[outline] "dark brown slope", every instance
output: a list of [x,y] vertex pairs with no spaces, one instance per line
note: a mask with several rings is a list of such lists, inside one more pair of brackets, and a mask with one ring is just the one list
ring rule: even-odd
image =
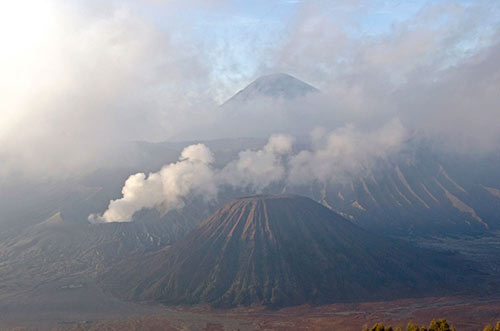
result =
[[224,306],[255,304],[281,306],[305,303],[320,303],[363,300],[373,298],[382,299],[396,296],[419,295],[425,290],[433,290],[453,286],[457,280],[455,274],[464,274],[464,267],[455,265],[455,257],[437,254],[411,248],[405,244],[368,233],[326,208],[308,198],[290,195],[260,196],[235,199],[207,219],[184,239],[165,249],[149,256],[122,264],[104,277],[105,284],[116,293],[123,294],[130,299],[147,300],[151,299],[172,304],[186,304],[207,303]]

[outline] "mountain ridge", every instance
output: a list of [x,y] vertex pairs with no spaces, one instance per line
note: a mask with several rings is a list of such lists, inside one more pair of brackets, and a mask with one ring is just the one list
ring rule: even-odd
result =
[[234,199],[209,217],[183,239],[166,248],[147,256],[124,262],[103,276],[103,282],[110,291],[127,299],[159,301],[168,304],[208,304],[225,307],[254,304],[279,307],[306,303],[321,304],[335,302],[346,302],[406,295],[414,295],[431,289],[438,292],[455,285],[454,273],[468,275],[467,268],[460,265],[454,255],[432,252],[411,247],[405,243],[371,234],[323,206],[306,197],[286,194],[252,196]]

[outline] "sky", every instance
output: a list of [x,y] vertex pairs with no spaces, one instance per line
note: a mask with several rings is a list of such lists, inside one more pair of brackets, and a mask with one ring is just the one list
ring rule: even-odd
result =
[[[260,73],[267,62],[265,50],[279,46],[285,41],[291,25],[312,2],[288,0],[276,1],[244,1],[222,2],[215,6],[193,6],[184,10],[174,18],[175,24],[183,24],[189,27],[189,32],[200,44],[207,40],[215,44],[211,57],[212,65],[212,75],[217,84],[223,85],[213,95],[220,103],[231,96],[238,87],[242,88]],[[368,5],[353,1],[347,4],[333,1],[316,1],[314,6],[320,7],[322,14],[327,16],[332,23],[339,22],[346,33],[356,39],[367,37],[379,37],[389,33],[393,25],[409,19],[430,2],[426,1],[388,1],[374,1]],[[149,8],[145,13],[147,17],[167,30],[171,19],[167,9],[159,10]]]
[[[284,0],[269,1],[183,0],[109,1],[95,0],[17,0],[0,2],[0,161],[0,176],[10,176],[12,171],[24,173],[61,173],[88,165],[92,160],[108,153],[118,142],[141,140],[152,141],[198,139],[199,128],[225,124],[217,106],[259,76],[275,72],[289,73],[321,89],[323,93],[321,99],[308,101],[314,106],[314,116],[304,115],[297,117],[297,123],[309,116],[319,124],[331,123],[327,130],[349,125],[362,128],[366,125],[383,127],[397,118],[410,132],[421,132],[462,151],[488,151],[498,147],[498,89],[500,81],[500,3],[496,1],[306,1]],[[254,105],[255,117],[270,107],[266,100]],[[243,125],[252,133],[252,123]],[[279,127],[268,134],[281,133]]]

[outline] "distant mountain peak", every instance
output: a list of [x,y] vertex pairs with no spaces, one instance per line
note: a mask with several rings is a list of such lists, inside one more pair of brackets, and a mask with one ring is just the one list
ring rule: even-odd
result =
[[272,73],[274,74],[265,75],[258,78],[243,89],[238,92],[223,104],[226,104],[238,101],[241,102],[246,102],[251,100],[256,97],[265,97],[291,99],[304,96],[307,94],[315,92],[319,92],[319,90],[311,85],[291,75],[284,73]]

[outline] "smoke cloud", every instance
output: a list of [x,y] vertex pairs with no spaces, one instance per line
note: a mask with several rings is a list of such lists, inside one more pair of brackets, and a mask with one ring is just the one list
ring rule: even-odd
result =
[[214,179],[214,172],[211,166],[213,162],[213,156],[210,150],[203,144],[187,146],[182,152],[178,162],[164,166],[159,172],[151,173],[147,176],[143,173],[138,173],[130,176],[126,181],[122,190],[122,198],[111,201],[108,208],[102,216],[93,214],[89,216],[89,221],[93,223],[104,222],[131,221],[134,213],[144,208],[156,208],[163,212],[173,209],[184,207],[184,197],[190,194],[196,194],[208,199],[215,197],[217,190]]
[[370,165],[373,160],[385,158],[399,150],[404,144],[408,134],[399,120],[395,119],[388,124],[372,132],[367,133],[359,131],[352,124],[328,133],[320,128],[313,133],[313,143],[312,150],[302,150],[297,155],[293,153],[293,137],[286,135],[273,135],[261,150],[242,150],[236,159],[230,162],[220,169],[214,169],[212,152],[203,144],[192,145],[185,148],[182,152],[178,162],[164,166],[159,172],[150,174],[146,177],[144,173],[134,174],[128,178],[122,190],[123,197],[110,202],[108,208],[102,215],[89,215],[89,222],[104,222],[131,221],[134,213],[144,208],[155,208],[164,213],[170,210],[184,207],[185,198],[192,196],[202,197],[207,200],[215,199],[219,191],[226,186],[258,193],[273,184],[280,183],[284,186],[304,185],[316,181],[333,181],[358,173]]
[[258,151],[246,150],[239,153],[238,159],[231,162],[224,167],[218,174],[218,183],[225,184],[238,188],[246,188],[258,193],[263,189],[271,184],[283,180],[285,175],[284,155],[289,154],[292,150],[293,137],[283,135],[272,135],[263,149]]
[[281,157],[291,151],[293,138],[282,135],[273,135],[263,149],[255,151],[247,150],[240,152],[238,158],[219,170],[213,168],[214,158],[209,148],[202,144],[190,145],[183,150],[178,162],[164,166],[159,172],[151,173],[147,176],[143,173],[138,173],[130,176],[126,181],[122,190],[122,198],[110,202],[107,210],[101,215],[93,214],[88,217],[91,223],[125,221],[131,221],[134,213],[144,208],[155,208],[164,213],[184,206],[184,198],[190,195],[200,196],[204,199],[209,200],[216,198],[219,187],[223,185],[229,185],[236,188],[246,188],[258,192],[272,183],[283,180],[285,172]]
[[312,151],[304,150],[293,156],[290,162],[290,171],[288,179],[290,184],[303,185],[316,181],[325,182],[340,181],[351,178],[370,167],[374,160],[383,159],[400,149],[408,137],[408,133],[398,118],[380,128],[371,132],[359,131],[352,124],[329,133],[325,133],[324,130],[318,130],[313,133],[313,143],[314,147]]

